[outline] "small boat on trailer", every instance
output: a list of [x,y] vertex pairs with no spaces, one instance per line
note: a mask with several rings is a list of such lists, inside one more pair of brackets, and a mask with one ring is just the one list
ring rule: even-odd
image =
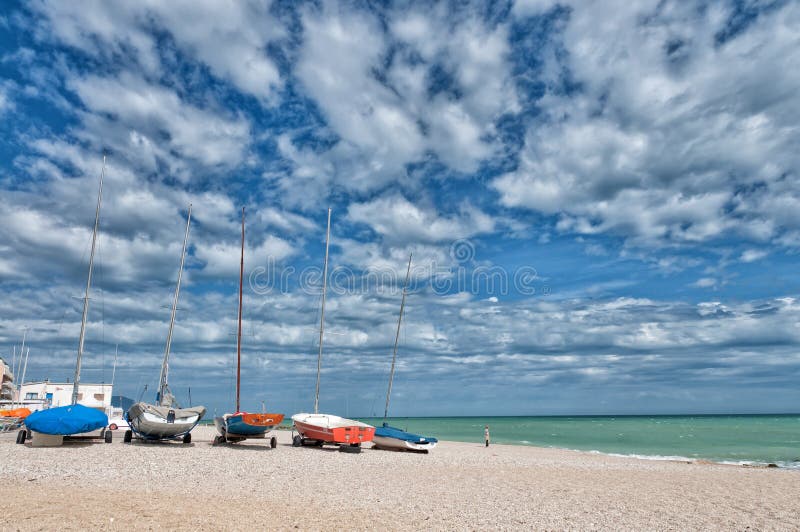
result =
[[[26,417],[32,413],[28,408],[18,408],[16,409],[12,409],[0,410],[0,433],[5,432],[11,432],[19,429],[22,425]],[[18,438],[21,436],[18,432]]]
[[198,423],[206,412],[206,408],[202,406],[181,408],[176,404],[171,404],[167,401],[163,401],[158,405],[150,404],[142,402],[132,405],[126,414],[126,420],[131,428],[125,432],[124,443],[130,443],[134,437],[146,441],[180,440],[186,444],[191,443],[191,431]]
[[376,428],[373,443],[375,448],[387,450],[405,450],[426,453],[435,447],[438,440],[432,437],[425,437],[405,431],[401,429],[389,426],[386,422],[390,401],[401,326],[410,275],[412,255],[410,253],[406,278],[402,296],[395,341],[385,406],[384,421],[381,427]]
[[[105,413],[97,409],[78,404],[71,405],[41,410],[30,414],[25,420],[25,425],[32,433],[33,446],[58,446],[62,444],[65,436],[73,439],[88,439],[101,438],[107,443],[112,443],[112,431],[106,428],[108,424],[108,419]],[[24,443],[27,436],[24,430],[18,434],[17,443]]]
[[[215,418],[215,425],[220,435],[215,438],[214,444],[227,443],[235,443],[247,439],[265,439],[268,432],[281,423],[284,418],[284,414],[254,413],[239,412],[228,414]],[[277,444],[277,438],[273,435],[270,439],[270,447],[275,448]]]
[[330,234],[331,212],[329,207],[327,226],[325,256],[323,272],[323,289],[322,294],[316,388],[314,407],[314,414],[302,413],[292,416],[293,428],[298,434],[293,436],[293,446],[298,447],[306,445],[322,446],[326,444],[338,445],[341,452],[359,453],[361,449],[361,444],[372,440],[375,432],[375,427],[361,422],[328,414],[318,414],[321,361],[323,347],[325,299],[327,286],[328,254]]
[[[242,328],[242,312],[243,280],[245,233],[244,234],[245,209],[242,208],[241,252],[240,269],[237,342],[237,367],[236,390],[236,406],[235,413],[223,415],[215,418],[214,422],[219,434],[213,441],[214,446],[226,443],[235,443],[249,439],[265,439],[268,433],[283,421],[285,415],[274,413],[249,413],[240,411],[241,352]],[[273,435],[270,439],[270,448],[277,448],[277,438]]]
[[134,437],[144,441],[157,441],[180,440],[185,444],[191,443],[191,432],[205,414],[206,408],[201,406],[181,408],[168,386],[169,358],[183,269],[190,227],[192,204],[188,208],[187,221],[177,281],[173,301],[164,355],[159,380],[159,389],[156,395],[156,404],[141,402],[133,404],[125,415],[125,419],[131,428],[124,433],[124,443],[130,443]]
[[372,441],[376,428],[365,423],[333,415],[301,413],[292,416],[295,430],[300,434],[293,436],[293,445],[297,447],[305,445],[312,445],[321,446],[325,444],[332,444],[339,445],[341,450],[345,452],[359,452],[361,443]]
[[87,282],[83,302],[82,317],[72,395],[72,405],[52,408],[32,413],[24,419],[25,429],[19,431],[16,442],[23,445],[30,434],[33,446],[61,446],[65,437],[84,439],[100,438],[107,443],[112,443],[113,432],[107,429],[109,417],[102,411],[78,404],[81,367],[89,305],[92,276],[102,198],[102,192],[106,161],[104,156],[100,178],[97,203],[89,258]]

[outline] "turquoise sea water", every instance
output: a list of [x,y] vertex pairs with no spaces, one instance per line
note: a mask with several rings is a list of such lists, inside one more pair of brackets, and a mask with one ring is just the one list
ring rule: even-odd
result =
[[[786,415],[719,415],[673,416],[478,417],[394,418],[389,420],[390,424],[419,434],[433,436],[443,440],[483,443],[483,425],[490,425],[492,442],[497,443],[551,447],[653,458],[674,458],[703,459],[731,463],[773,463],[783,467],[800,468],[800,414]],[[382,419],[362,418],[366,422],[380,427]]]

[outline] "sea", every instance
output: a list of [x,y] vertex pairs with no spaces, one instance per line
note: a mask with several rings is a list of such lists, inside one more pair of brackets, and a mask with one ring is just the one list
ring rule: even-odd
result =
[[[672,415],[646,416],[556,416],[512,417],[451,417],[389,418],[389,424],[421,435],[432,436],[442,440],[483,443],[484,425],[490,425],[491,442],[495,443],[559,448],[659,460],[705,460],[733,464],[767,465],[774,464],[778,467],[800,469],[800,414],[782,414],[778,415]],[[362,421],[378,426],[384,421],[379,418],[362,418]]]

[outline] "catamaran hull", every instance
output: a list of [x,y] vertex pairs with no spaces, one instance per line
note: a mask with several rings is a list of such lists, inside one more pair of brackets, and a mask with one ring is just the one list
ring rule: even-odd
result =
[[436,446],[437,442],[413,442],[391,437],[384,437],[376,435],[373,439],[374,446],[381,449],[390,450],[407,450],[419,452],[427,452]]
[[179,439],[188,433],[199,423],[206,411],[205,407],[201,406],[186,408],[175,408],[165,407],[143,403],[135,403],[125,415],[132,431],[137,437],[147,440],[162,440]]
[[295,429],[303,439],[338,445],[358,445],[374,440],[375,427],[353,420],[325,414],[298,414],[292,417]]

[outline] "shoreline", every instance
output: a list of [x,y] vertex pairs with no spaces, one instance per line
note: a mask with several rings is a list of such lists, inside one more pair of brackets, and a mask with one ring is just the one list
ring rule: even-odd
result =
[[[578,452],[611,457],[635,459],[639,460],[660,462],[661,461],[700,464],[711,464],[727,466],[754,468],[790,470],[800,471],[800,460],[789,462],[784,461],[772,462],[761,460],[741,460],[737,461],[722,459],[714,457],[694,457],[679,455],[665,455],[638,453],[626,453],[593,449],[582,449],[553,445],[541,445],[526,441],[512,442],[506,441],[491,444],[491,446],[504,445],[516,447],[539,449],[549,449]],[[473,441],[461,440],[440,440],[441,443],[449,443],[483,445],[483,442],[477,439]],[[292,425],[282,425],[274,429],[279,432],[292,432]],[[213,427],[213,423],[201,423],[197,427]],[[437,417],[429,418],[409,418],[412,419],[441,419]],[[578,417],[576,416],[545,416],[549,417]],[[722,416],[719,414],[708,414],[705,416]],[[780,414],[788,416],[795,416],[798,414]],[[655,417],[653,416],[627,416],[631,417]],[[492,416],[496,417],[515,417],[513,416]],[[760,414],[745,414],[755,416]],[[606,416],[610,418],[621,416]],[[583,416],[587,417],[598,417],[596,416]]]
[[290,431],[276,431],[279,447],[270,450],[267,441],[249,440],[240,444],[212,447],[213,430],[203,426],[194,430],[193,443],[124,443],[118,430],[112,443],[70,443],[60,448],[36,448],[14,444],[14,434],[0,434],[0,495],[7,505],[0,517],[1,529],[83,529],[94,526],[104,529],[240,529],[244,528],[289,529],[470,529],[703,528],[800,528],[800,482],[795,471],[775,468],[736,467],[714,463],[648,460],[523,445],[494,444],[487,448],[480,444],[443,441],[427,455],[367,449],[359,454],[339,453],[335,448],[291,447]]
[[[772,462],[756,460],[746,460],[734,461],[710,457],[693,457],[678,455],[653,455],[638,453],[624,453],[591,449],[580,449],[553,445],[549,446],[536,444],[527,441],[513,442],[504,441],[490,444],[497,447],[498,445],[538,449],[548,449],[568,451],[620,458],[625,458],[648,461],[659,461],[713,465],[755,468],[795,470],[800,472],[800,460],[794,461],[790,465],[785,462]],[[469,444],[483,446],[482,442],[478,440],[473,441],[459,440],[438,440],[443,443]],[[292,432],[291,426],[280,426],[274,430]]]

